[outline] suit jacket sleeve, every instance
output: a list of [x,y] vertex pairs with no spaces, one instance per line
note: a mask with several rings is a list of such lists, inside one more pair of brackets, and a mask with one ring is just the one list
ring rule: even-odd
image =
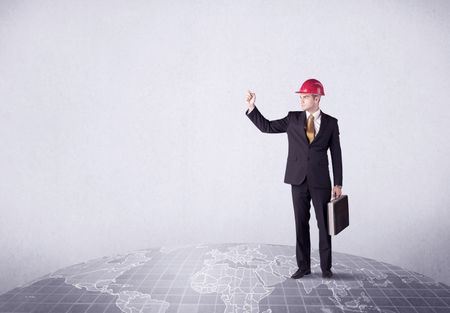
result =
[[256,106],[255,106],[253,110],[249,113],[247,113],[249,109],[247,109],[246,114],[248,117],[262,133],[281,133],[286,132],[289,120],[289,114],[285,117],[281,119],[269,121],[262,115]]
[[340,134],[338,124],[336,119],[336,123],[332,134],[330,145],[330,149],[332,161],[332,162],[334,185],[338,185],[342,186],[343,177],[342,158],[340,143],[339,134]]

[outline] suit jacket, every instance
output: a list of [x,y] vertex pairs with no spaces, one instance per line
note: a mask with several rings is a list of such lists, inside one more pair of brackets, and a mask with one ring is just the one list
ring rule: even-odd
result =
[[262,133],[287,133],[289,143],[287,161],[284,182],[288,184],[301,184],[307,176],[310,186],[320,188],[331,188],[331,182],[330,178],[327,152],[329,148],[331,153],[334,185],[342,185],[342,160],[337,119],[327,114],[322,111],[320,130],[310,145],[306,136],[306,111],[290,111],[287,116],[281,119],[268,121],[260,112],[256,106],[250,113],[245,112],[248,117]]

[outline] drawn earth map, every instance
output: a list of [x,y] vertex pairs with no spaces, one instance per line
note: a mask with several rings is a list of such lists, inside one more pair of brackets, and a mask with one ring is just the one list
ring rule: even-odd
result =
[[309,313],[360,312],[419,313],[424,312],[437,313],[450,312],[450,287],[420,274],[378,261],[348,254],[333,252],[332,268],[334,275],[327,279],[321,277],[318,250],[313,250],[311,256],[311,274],[297,280],[289,277],[297,270],[294,246],[246,243],[242,244],[205,244],[177,247],[166,247],[135,251],[127,254],[99,258],[61,269],[0,295],[0,312],[91,313],[115,312],[138,313],[210,313],[214,312],[233,313],[276,313],[280,312],[293,313],[305,312]]

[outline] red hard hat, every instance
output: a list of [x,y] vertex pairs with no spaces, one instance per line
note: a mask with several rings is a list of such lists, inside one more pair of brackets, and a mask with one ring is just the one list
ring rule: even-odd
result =
[[316,94],[324,96],[325,95],[323,86],[320,81],[319,81],[315,79],[308,79],[301,86],[299,91],[296,91],[296,93],[307,93]]

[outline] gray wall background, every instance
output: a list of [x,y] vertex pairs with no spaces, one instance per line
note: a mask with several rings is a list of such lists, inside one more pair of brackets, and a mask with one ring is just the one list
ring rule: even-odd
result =
[[[449,162],[450,144],[448,132],[450,84],[450,2],[444,1],[38,1],[0,1],[0,197],[0,293],[52,271],[93,258],[157,246],[194,243],[253,242],[295,245],[295,228],[290,186],[283,183],[287,149],[286,134],[261,134],[246,117],[244,98],[247,88],[257,93],[257,106],[269,120],[283,117],[291,110],[301,110],[295,90],[308,77],[321,79],[327,93],[320,103],[323,111],[339,119],[344,167],[343,191],[350,196],[351,226],[332,241],[334,251],[363,256],[398,265],[450,284],[449,248],[450,222]],[[313,209],[311,223],[313,249],[318,249],[318,232]]]

